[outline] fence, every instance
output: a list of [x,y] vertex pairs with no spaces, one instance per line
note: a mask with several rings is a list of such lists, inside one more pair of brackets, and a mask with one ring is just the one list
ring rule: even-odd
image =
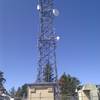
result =
[[10,98],[6,96],[0,96],[0,100],[10,100]]
[[[62,96],[62,98],[61,96],[59,100],[100,100],[100,98],[97,96],[93,96],[89,97],[83,96],[77,97],[79,96]],[[32,97],[28,100],[54,100],[54,98],[50,97]]]
[[[98,96],[93,96],[89,97],[83,96],[77,97],[79,96],[60,96],[59,100],[100,100],[100,97]],[[27,99],[25,98],[16,98],[13,100],[56,100],[52,97],[31,97]],[[0,100],[12,100],[10,98],[6,97],[0,96]]]
[[62,95],[61,100],[100,100],[100,97],[98,96],[63,96]]

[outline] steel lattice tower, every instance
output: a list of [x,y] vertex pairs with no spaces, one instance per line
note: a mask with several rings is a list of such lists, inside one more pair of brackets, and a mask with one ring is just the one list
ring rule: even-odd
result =
[[55,52],[56,48],[57,38],[59,38],[54,31],[53,21],[55,16],[59,13],[58,12],[55,8],[54,10],[54,6],[53,1],[55,0],[38,0],[38,3],[37,8],[39,12],[40,24],[40,31],[38,35],[38,48],[39,52],[38,71],[37,81],[39,82],[43,82],[43,78],[44,66],[45,68],[46,64],[48,64],[52,67],[53,71],[53,74],[54,82],[58,81],[57,80],[57,74],[56,59],[56,50]]

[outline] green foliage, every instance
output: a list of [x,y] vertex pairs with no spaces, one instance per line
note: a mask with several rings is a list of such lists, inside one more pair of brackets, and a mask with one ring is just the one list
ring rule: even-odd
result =
[[76,94],[75,91],[77,87],[78,85],[79,87],[80,81],[75,77],[70,76],[72,75],[67,75],[64,73],[61,77],[59,81],[60,88],[61,90],[61,94],[64,96],[69,96],[67,95],[74,96]]
[[22,90],[19,86],[18,89],[17,89],[15,97],[21,98],[21,92]]
[[14,87],[13,86],[9,92],[10,96],[14,98],[16,95],[16,91]]
[[48,64],[47,64],[44,69],[44,73],[43,74],[45,83],[46,82],[53,82],[53,71],[52,67]]
[[16,97],[21,97],[19,98],[27,97],[27,84],[24,84],[21,88],[20,86],[16,92]]
[[9,91],[10,96],[15,98],[15,100],[22,100],[22,98],[26,98],[27,96],[27,84],[22,85],[20,88],[19,86],[17,90],[16,91],[14,87],[10,89],[12,90]]
[[21,88],[21,97],[24,97],[22,96],[27,97],[27,84],[24,84]]
[[3,72],[0,71],[0,91],[5,92],[4,85],[5,81],[6,81],[4,77]]
[[6,80],[4,78],[3,72],[0,71],[0,86],[4,86],[2,85],[4,84]]

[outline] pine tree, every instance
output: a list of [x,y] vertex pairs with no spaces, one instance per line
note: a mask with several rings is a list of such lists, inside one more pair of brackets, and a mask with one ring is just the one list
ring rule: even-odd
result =
[[21,95],[20,93],[21,97],[27,97],[27,84],[23,84],[25,85],[22,85],[21,90]]
[[14,98],[15,98],[16,94],[16,91],[14,87],[13,86],[9,92],[10,96]]
[[52,67],[48,64],[47,63],[44,69],[43,75],[45,83],[46,82],[53,82],[54,78],[53,77],[53,71]]
[[18,98],[20,100],[22,98],[26,98],[27,96],[27,84],[22,85],[20,88],[19,86],[16,92],[15,90],[15,98]]
[[21,100],[22,96],[21,98],[21,88],[19,86],[16,92],[15,98],[18,98],[16,99]]
[[6,80],[5,79],[2,71],[0,71],[0,91],[4,93],[5,91],[4,84]]
[[70,76],[72,75],[67,75],[64,73],[61,77],[59,81],[60,89],[61,91],[61,95],[66,96],[75,96],[76,95],[75,91],[77,87],[78,85],[79,87],[80,81],[75,77]]

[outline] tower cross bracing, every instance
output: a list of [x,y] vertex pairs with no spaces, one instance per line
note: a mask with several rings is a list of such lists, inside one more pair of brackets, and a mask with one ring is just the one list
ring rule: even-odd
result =
[[44,82],[44,74],[43,76],[44,71],[44,67],[48,64],[50,65],[51,68],[52,66],[53,72],[53,82],[56,82],[57,80],[57,73],[56,58],[56,50],[57,36],[54,30],[54,28],[53,23],[55,15],[57,11],[54,8],[54,0],[38,0],[38,3],[37,8],[39,12],[40,24],[40,31],[38,35],[38,47],[39,53],[38,68],[38,72],[37,81],[40,82]]

